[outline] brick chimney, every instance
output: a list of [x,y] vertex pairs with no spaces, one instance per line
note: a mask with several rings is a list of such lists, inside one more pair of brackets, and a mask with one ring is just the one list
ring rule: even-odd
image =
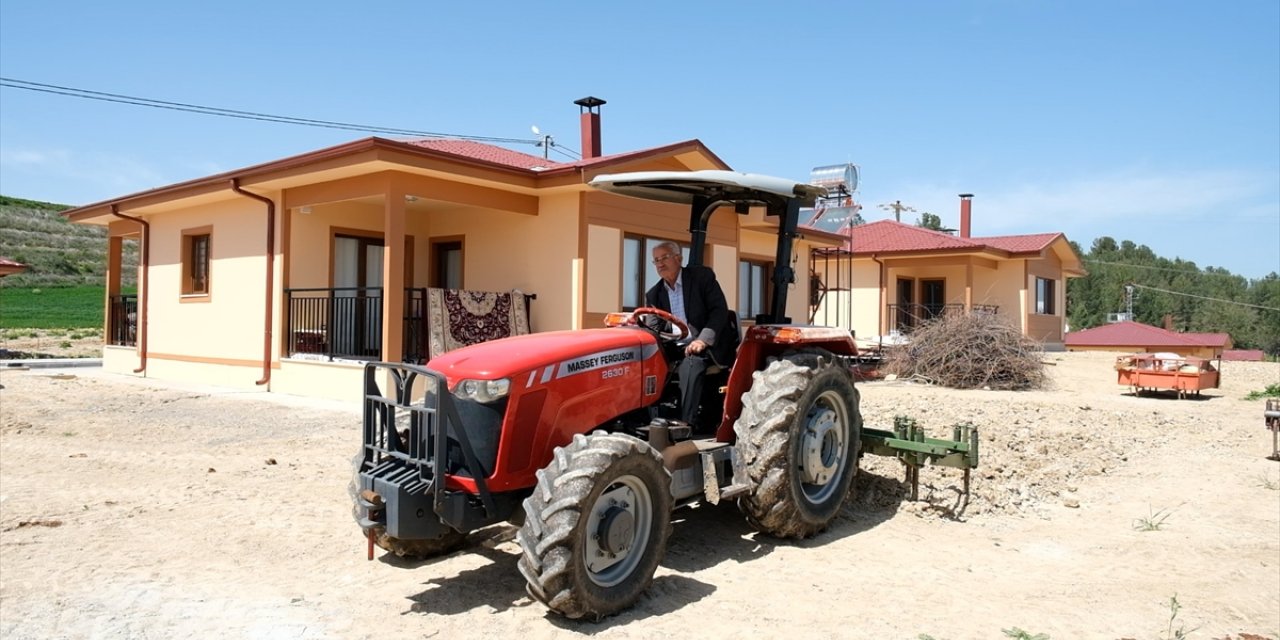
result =
[[1173,314],[1165,314],[1163,317],[1163,328],[1167,331],[1173,331],[1174,329]]
[[958,194],[961,200],[960,207],[960,238],[970,238],[971,234],[971,201],[973,194]]
[[574,101],[574,104],[580,105],[581,139],[581,155],[584,160],[601,156],[601,136],[599,107],[607,101],[591,96]]

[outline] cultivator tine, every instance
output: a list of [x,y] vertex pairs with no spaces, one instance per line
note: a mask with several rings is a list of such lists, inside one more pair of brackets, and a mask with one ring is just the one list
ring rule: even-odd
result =
[[862,451],[870,454],[894,457],[904,465],[905,482],[910,484],[910,498],[913,502],[919,499],[919,484],[920,468],[927,464],[954,468],[964,473],[964,500],[967,505],[971,486],[971,469],[977,468],[979,460],[979,431],[970,423],[963,423],[952,426],[952,440],[928,438],[925,431],[911,416],[895,416],[892,431],[863,427],[861,434]]

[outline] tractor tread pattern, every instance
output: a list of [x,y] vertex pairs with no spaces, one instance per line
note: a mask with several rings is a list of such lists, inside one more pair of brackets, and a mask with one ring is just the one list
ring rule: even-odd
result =
[[[598,432],[588,436],[577,434],[568,445],[556,449],[550,464],[537,472],[537,486],[524,503],[526,518],[516,537],[522,551],[517,567],[526,580],[528,593],[551,609],[569,618],[600,619],[630,605],[652,580],[652,569],[633,595],[624,594],[622,601],[609,602],[598,594],[587,594],[575,575],[575,549],[582,544],[579,523],[600,475],[605,473],[615,462],[637,454],[649,457],[664,481],[657,489],[669,492],[670,475],[662,464],[661,456],[645,442],[627,435]],[[659,534],[651,553],[663,554],[671,526],[669,514],[658,508],[653,524]],[[654,504],[670,506],[670,499],[654,496]],[[643,563],[636,572],[645,570]]]
[[[754,374],[751,390],[744,395],[742,412],[734,425],[738,448],[744,460],[751,490],[739,499],[740,508],[754,528],[777,538],[808,538],[824,530],[832,517],[818,517],[801,506],[793,485],[795,472],[789,457],[792,450],[793,426],[801,409],[799,404],[812,382],[834,367],[833,360],[826,352],[800,351],[785,354]],[[856,465],[857,431],[861,421],[858,415],[857,391],[853,390],[852,406],[848,407],[852,421],[847,465]]]

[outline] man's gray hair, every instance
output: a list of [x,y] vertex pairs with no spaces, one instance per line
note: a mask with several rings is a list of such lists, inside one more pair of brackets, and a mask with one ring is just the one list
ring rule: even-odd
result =
[[654,247],[654,251],[661,249],[666,249],[669,253],[682,257],[682,252],[678,243],[671,241],[664,241]]

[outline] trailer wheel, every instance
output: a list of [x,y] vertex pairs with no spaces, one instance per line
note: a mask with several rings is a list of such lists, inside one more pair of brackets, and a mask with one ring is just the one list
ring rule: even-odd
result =
[[532,495],[524,501],[525,521],[517,536],[523,553],[517,565],[527,581],[527,593],[553,610],[569,618],[602,618],[631,606],[647,588],[664,554],[671,529],[671,478],[658,453],[646,443],[629,435],[601,433],[588,436],[576,435],[570,444],[556,449],[551,464],[537,472],[537,484]]
[[847,371],[833,365],[834,358],[829,353],[800,352],[783,356],[755,374],[750,392],[743,397],[743,409],[734,427],[751,490],[739,500],[739,506],[753,526],[764,533],[781,538],[807,538],[825,529],[841,508],[856,473],[861,423],[859,396]]
[[[426,559],[451,553],[465,545],[467,540],[466,534],[452,529],[439,538],[426,540],[422,539],[404,540],[387,535],[384,527],[372,527],[375,545],[399,557],[413,559]],[[352,515],[357,521],[360,517],[360,509],[356,499],[359,489],[359,473],[362,457],[358,453],[353,459],[353,474],[348,486],[348,492],[352,502]],[[362,528],[362,533],[366,536],[370,535],[370,530]]]

